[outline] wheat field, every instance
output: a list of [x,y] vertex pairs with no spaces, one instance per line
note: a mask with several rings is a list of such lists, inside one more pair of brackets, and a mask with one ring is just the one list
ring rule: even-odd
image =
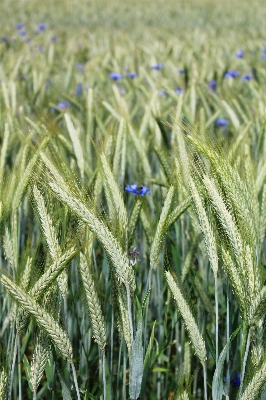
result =
[[266,8],[262,0],[252,2],[236,0],[142,1],[102,0],[71,2],[67,0],[36,2],[32,0],[2,0],[0,56],[0,400],[71,400],[138,400],[266,400],[266,394],[266,122],[266,43],[265,30]]

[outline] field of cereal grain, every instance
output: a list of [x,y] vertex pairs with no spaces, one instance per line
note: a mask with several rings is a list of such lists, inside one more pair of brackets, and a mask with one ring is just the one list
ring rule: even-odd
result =
[[7,400],[82,400],[201,400],[264,400],[266,396],[266,339],[265,335],[266,291],[266,37],[265,29],[266,9],[263,1],[164,0],[58,1],[2,0],[0,20],[1,31],[0,44],[0,399]]

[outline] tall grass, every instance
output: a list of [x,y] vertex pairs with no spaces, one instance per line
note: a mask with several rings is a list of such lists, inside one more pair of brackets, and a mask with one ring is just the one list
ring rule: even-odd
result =
[[[191,399],[264,399],[266,394],[265,333],[266,292],[265,287],[266,173],[265,101],[266,67],[263,26],[265,13],[262,2],[257,0],[251,8],[247,1],[195,2],[154,1],[140,2],[89,2],[48,1],[36,7],[35,2],[25,0],[21,3],[3,1],[3,37],[0,43],[0,144],[0,322],[0,399],[6,399]],[[239,77],[226,79],[225,72],[239,70]],[[242,58],[234,54],[242,48],[245,52]],[[19,22],[26,24],[22,29],[14,27]],[[109,73],[120,74],[115,81]]]

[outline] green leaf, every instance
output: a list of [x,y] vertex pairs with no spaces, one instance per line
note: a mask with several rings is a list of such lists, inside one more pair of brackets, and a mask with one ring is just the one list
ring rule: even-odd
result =
[[45,368],[45,372],[47,380],[48,388],[51,389],[52,389],[54,385],[55,375],[55,364],[52,356],[52,354],[46,364]]
[[231,342],[242,328],[241,324],[232,334],[229,340],[225,346],[220,354],[216,368],[213,379],[212,386],[212,396],[214,400],[221,400],[223,396],[224,387],[223,378],[223,368],[225,359]]
[[30,380],[31,378],[30,365],[26,356],[24,354],[23,359],[23,363],[25,370],[26,375],[28,382],[30,388],[33,393],[33,388]]
[[[153,325],[152,331],[151,334],[145,356],[144,363],[144,367],[142,381],[142,393],[144,394],[145,389],[146,387],[146,383],[148,375],[151,369],[152,361],[151,363],[152,356],[152,352],[154,348],[154,333],[156,321],[155,321]],[[146,294],[146,296],[145,299],[147,296]]]
[[63,400],[72,400],[70,391],[67,386],[59,370],[57,368],[57,371],[60,381],[62,388],[62,392]]
[[138,327],[136,334],[135,340],[133,341],[132,350],[130,357],[129,385],[129,391],[130,399],[133,400],[137,399],[139,396],[141,388],[141,384],[143,376],[143,357],[142,334],[142,318],[139,322]]
[[215,363],[216,361],[216,352],[215,347],[209,333],[208,329],[206,329],[206,340],[210,349],[211,354],[214,361]]

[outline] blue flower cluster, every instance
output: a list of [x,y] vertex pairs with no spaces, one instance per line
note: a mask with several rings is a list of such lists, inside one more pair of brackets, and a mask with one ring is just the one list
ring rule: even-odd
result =
[[228,120],[224,119],[216,119],[215,124],[220,127],[223,127],[228,126],[229,123]]
[[226,71],[225,78],[229,79],[227,78],[235,78],[240,75],[240,72],[236,70],[232,70],[227,72]]
[[142,186],[137,184],[133,184],[131,185],[127,185],[125,188],[125,190],[133,194],[134,195],[144,196],[150,193],[150,189],[146,186]]
[[153,70],[159,70],[163,68],[163,64],[161,63],[159,63],[155,65],[152,65],[149,67]]
[[[241,381],[241,375],[239,371],[236,376],[234,374],[231,370],[230,373],[230,385],[234,387],[240,387]],[[225,377],[223,378],[226,383],[227,378]]]
[[237,58],[243,58],[244,54],[244,50],[241,50],[237,51],[235,55],[236,55]]

